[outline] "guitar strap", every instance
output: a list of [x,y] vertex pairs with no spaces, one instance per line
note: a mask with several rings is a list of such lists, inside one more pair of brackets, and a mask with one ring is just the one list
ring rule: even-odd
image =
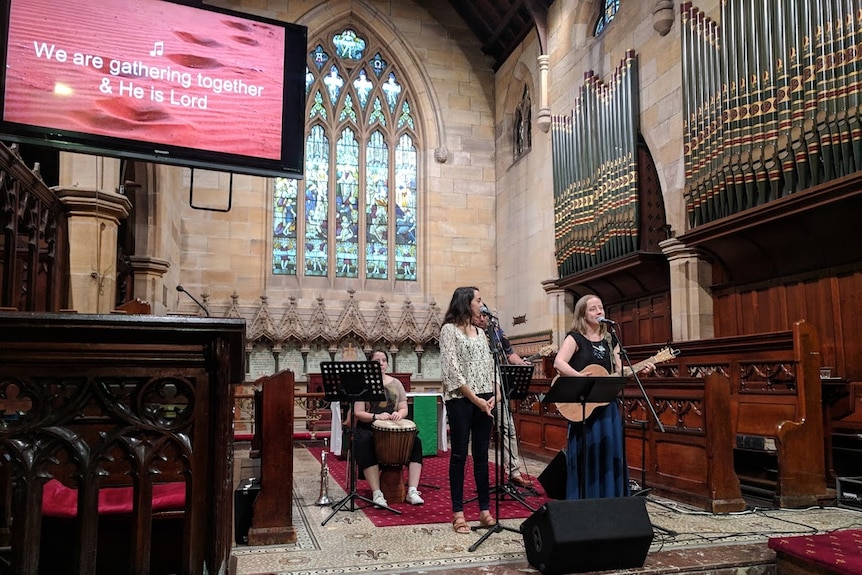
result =
[[[615,359],[614,350],[619,344],[615,345],[615,337],[611,331],[607,331],[604,337],[605,340],[611,355],[611,368],[615,367]],[[617,373],[612,369],[608,371],[613,375]]]

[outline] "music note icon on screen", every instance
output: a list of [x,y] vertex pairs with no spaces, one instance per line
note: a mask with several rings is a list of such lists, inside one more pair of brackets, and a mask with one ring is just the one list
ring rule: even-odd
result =
[[164,41],[158,41],[154,43],[154,49],[149,52],[150,56],[159,56],[163,55],[164,51]]

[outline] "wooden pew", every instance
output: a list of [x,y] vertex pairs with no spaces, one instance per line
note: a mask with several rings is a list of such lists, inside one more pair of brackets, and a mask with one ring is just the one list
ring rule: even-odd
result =
[[[0,429],[0,477],[9,478],[6,528],[9,534],[11,572],[22,575],[51,574],[152,573],[229,573],[232,529],[229,520],[232,503],[232,386],[244,379],[244,320],[120,315],[5,313],[0,315],[0,405],[4,415]],[[54,477],[75,487],[76,508],[57,541],[43,539],[52,536],[42,512],[45,486]],[[167,482],[179,483],[185,490],[179,512],[160,511],[154,503],[154,492]],[[126,511],[110,516],[100,514],[99,498],[126,487],[133,504],[123,501]],[[173,540],[162,548],[162,534]],[[68,554],[61,554],[61,544],[68,544]],[[46,558],[57,559],[56,564],[44,565]],[[100,528],[110,520],[111,529]]]
[[[644,387],[667,432],[659,432],[636,384],[631,381],[624,391],[624,406],[627,462],[632,480],[643,481],[651,490],[712,511],[734,511],[745,507],[739,491],[768,498],[781,507],[806,506],[827,499],[824,436],[819,377],[820,360],[816,329],[802,320],[789,331],[673,343],[682,352],[677,358],[659,365],[655,376],[641,377]],[[567,421],[551,406],[539,402],[550,382],[543,378],[532,381],[529,396],[516,404],[515,419],[522,450],[549,459],[565,446]],[[635,363],[657,353],[653,345],[629,347],[628,354]],[[712,373],[723,377],[710,382]]]
[[[805,321],[798,321],[791,331],[676,343],[682,353],[676,359],[657,367],[658,378],[643,378],[648,394],[660,413],[673,407],[668,379],[690,377],[703,378],[712,373],[719,373],[730,380],[729,418],[735,445],[735,468],[745,491],[770,499],[781,508],[814,505],[827,498],[822,409],[821,403],[819,342],[815,328]],[[675,454],[657,452],[657,464],[665,469],[673,469]],[[647,481],[652,486],[663,486],[669,482],[654,474]],[[648,349],[628,350],[633,357],[648,354]],[[626,397],[633,397],[637,391],[627,387]],[[634,429],[628,429],[630,438],[639,432]]]
[[731,388],[729,379],[718,373],[713,373],[704,378],[679,377],[650,380],[647,392],[655,406],[665,432],[656,425],[641,393],[630,387],[625,390],[624,403],[626,456],[631,478],[660,494],[717,513],[736,512],[746,508],[738,478],[734,471],[733,451],[734,437],[730,418]]
[[254,384],[260,388],[255,393],[255,432],[251,447],[261,462],[261,489],[254,502],[251,527],[248,534],[249,545],[266,545],[295,543],[297,535],[292,521],[293,485],[293,447],[294,373],[286,370],[273,375],[259,379]]

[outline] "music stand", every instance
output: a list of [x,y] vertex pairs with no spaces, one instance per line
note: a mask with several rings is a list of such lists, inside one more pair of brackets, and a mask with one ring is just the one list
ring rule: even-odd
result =
[[[498,421],[499,437],[508,442],[508,452],[511,458],[513,451],[512,438],[507,431],[502,430],[509,430],[508,419],[512,417],[509,408],[510,400],[521,400],[527,397],[535,365],[504,364],[499,366],[500,370],[502,399],[500,409],[500,420]],[[537,510],[528,504],[516,487],[503,481],[501,476],[506,470],[511,471],[509,462],[495,461],[496,467],[494,491],[498,496],[502,490],[504,496],[509,495],[533,512]],[[534,490],[529,489],[534,495],[538,495]],[[473,498],[466,502],[477,499]]]
[[[511,400],[522,400],[527,397],[535,365],[517,365],[507,364],[500,367],[502,391],[507,409],[501,417],[511,419],[512,415],[508,408]],[[531,511],[536,510],[528,505],[516,487],[511,484],[511,474],[510,482],[506,483],[503,490],[520,502]],[[503,429],[509,430],[510,427],[505,420],[500,422],[505,425],[500,426],[501,434],[508,443],[508,451],[510,458],[513,451],[513,439],[508,433],[502,434]],[[506,470],[511,471],[511,461],[501,462],[506,466]],[[535,495],[539,495],[530,487],[529,491]]]
[[516,365],[509,364],[500,366],[500,373],[504,394],[511,400],[521,400],[526,398],[528,394],[528,390],[532,379],[532,375],[535,367],[533,364],[525,365]]
[[[348,494],[333,506],[333,511],[320,525],[325,525],[334,515],[349,503],[349,511],[356,511],[355,500],[360,499],[374,506],[373,500],[358,494],[356,490],[357,472],[355,468],[355,459],[353,441],[355,430],[355,410],[352,405],[357,401],[385,401],[385,394],[380,363],[376,361],[367,361],[363,362],[321,362],[320,365],[326,401],[335,402],[347,401],[351,408],[349,427],[347,432],[348,466]],[[402,514],[399,510],[388,507],[383,507],[397,514]]]
[[[614,401],[624,388],[629,378],[617,376],[594,377],[590,376],[576,376],[574,377],[559,377],[542,400],[542,403],[577,403],[581,405],[581,424],[587,419],[587,403],[609,404]],[[578,482],[580,499],[586,498],[585,488],[586,472],[586,426],[581,433],[581,445],[578,469]]]

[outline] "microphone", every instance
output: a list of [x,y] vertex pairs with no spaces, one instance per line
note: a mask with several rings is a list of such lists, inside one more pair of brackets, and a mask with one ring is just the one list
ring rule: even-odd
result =
[[481,314],[489,317],[490,318],[496,318],[486,305],[482,304],[480,308],[480,312]]
[[204,311],[207,317],[210,317],[210,314],[207,308],[196,299],[192,294],[185,290],[181,284],[175,287],[177,291],[185,293],[186,295]]
[[602,323],[607,324],[613,326],[618,324],[614,321],[605,317],[600,317],[597,319],[598,323]]

